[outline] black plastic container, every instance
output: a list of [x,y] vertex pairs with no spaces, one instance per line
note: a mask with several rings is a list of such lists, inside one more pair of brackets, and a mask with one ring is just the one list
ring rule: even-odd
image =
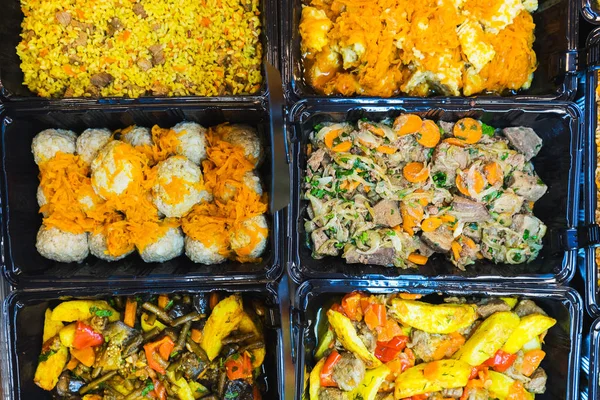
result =
[[265,361],[263,365],[267,388],[264,399],[284,399],[283,393],[284,385],[282,360],[284,356],[278,298],[276,285],[248,286],[222,285],[217,288],[197,285],[192,289],[171,286],[163,288],[157,287],[148,282],[146,288],[136,290],[113,287],[109,291],[92,288],[53,290],[43,292],[13,293],[5,299],[2,311],[8,340],[8,357],[3,357],[4,369],[9,375],[2,378],[11,382],[12,390],[5,394],[14,400],[45,399],[52,399],[51,393],[43,390],[34,384],[33,379],[42,343],[42,336],[45,308],[55,306],[64,299],[104,298],[117,295],[134,295],[144,293],[160,294],[165,293],[202,293],[214,291],[233,293],[241,293],[246,298],[255,298],[263,300],[267,306],[265,333],[265,343],[268,343]]
[[589,363],[587,368],[588,372],[587,377],[588,381],[587,394],[587,399],[592,400],[600,398],[600,323],[600,319],[596,319],[591,326],[588,339],[589,341],[589,354],[581,355],[587,358]]
[[[532,281],[551,283],[566,283],[572,278],[576,270],[576,250],[566,250],[560,246],[551,245],[552,237],[560,237],[564,231],[577,225],[579,190],[581,116],[577,107],[569,103],[519,103],[501,104],[483,101],[466,104],[459,101],[435,102],[435,100],[400,102],[386,101],[384,105],[375,102],[358,105],[353,102],[335,101],[301,101],[289,112],[294,145],[293,185],[291,227],[288,233],[292,241],[289,273],[294,280],[299,283],[307,279],[340,279],[345,278],[368,279],[454,280]],[[548,226],[548,232],[543,240],[544,247],[537,259],[531,263],[518,265],[496,264],[483,260],[466,267],[466,271],[460,271],[441,255],[430,258],[427,264],[416,269],[403,269],[357,264],[348,264],[340,257],[327,257],[318,261],[312,258],[311,251],[306,244],[307,237],[304,229],[307,201],[301,199],[301,190],[299,182],[303,182],[306,165],[306,147],[309,135],[315,125],[327,121],[356,121],[364,117],[375,120],[396,116],[403,112],[415,113],[434,120],[455,121],[466,116],[475,118],[495,127],[520,126],[531,126],[544,141],[544,145],[538,155],[532,160],[536,171],[549,188],[547,193],[536,203],[534,214]]]
[[581,0],[581,12],[584,18],[589,22],[595,24],[600,24],[600,8],[598,2],[595,0]]
[[[135,99],[122,97],[92,98],[69,98],[65,99],[43,98],[32,92],[23,84],[23,74],[20,68],[21,61],[16,51],[16,47],[20,41],[21,26],[24,16],[22,12],[19,0],[2,0],[0,6],[2,10],[3,22],[0,26],[0,101],[37,101],[43,103],[58,103],[66,106],[73,102],[84,102],[89,104],[100,103],[153,103],[162,102],[179,103],[177,102],[211,99],[217,101],[233,101],[264,98],[268,90],[266,86],[266,78],[263,69],[263,83],[259,92],[253,95],[235,96],[207,97],[192,96],[172,97],[145,96]],[[280,55],[278,0],[260,0],[261,8],[261,41],[263,49],[263,64],[267,61],[278,68]]]
[[548,375],[548,385],[545,395],[536,395],[536,399],[555,399],[574,400],[579,398],[578,387],[583,306],[582,301],[577,292],[569,288],[558,288],[550,289],[527,286],[470,284],[458,285],[450,283],[422,282],[416,283],[355,280],[351,281],[334,280],[326,281],[314,280],[305,282],[298,288],[294,302],[293,326],[296,370],[296,399],[301,400],[305,375],[314,365],[312,353],[316,345],[315,328],[317,312],[321,307],[330,305],[331,298],[340,298],[346,293],[357,290],[378,294],[401,292],[415,293],[426,295],[425,300],[432,298],[439,298],[440,294],[450,296],[484,297],[493,296],[518,296],[531,299],[559,322],[548,331],[543,348],[547,355],[542,364]]
[[[36,233],[42,222],[35,195],[38,184],[38,170],[30,150],[32,138],[43,129],[50,128],[70,129],[78,133],[89,127],[116,129],[133,124],[150,127],[156,124],[166,128],[184,120],[196,121],[206,127],[225,122],[244,123],[257,127],[267,156],[258,173],[270,197],[275,190],[275,151],[283,154],[285,150],[276,146],[269,126],[269,112],[261,102],[240,104],[207,104],[190,106],[138,105],[131,107],[125,105],[64,109],[17,109],[9,108],[5,111],[2,129],[2,213],[4,272],[9,281],[19,289],[37,287],[47,288],[59,284],[64,288],[86,282],[93,282],[98,285],[109,285],[116,280],[142,285],[151,282],[185,283],[191,281],[215,282],[222,281],[254,283],[276,280],[283,271],[281,241],[283,211],[275,210],[267,216],[269,227],[269,239],[267,248],[260,263],[241,263],[229,261],[219,265],[207,266],[194,263],[184,255],[165,263],[146,263],[136,254],[116,262],[109,263],[90,256],[82,263],[59,263],[43,258],[35,248]],[[277,174],[278,178],[288,179],[287,173]]]
[[[575,96],[576,88],[577,54],[580,4],[573,0],[539,0],[539,8],[533,15],[536,26],[535,34],[536,38],[533,48],[537,55],[538,66],[530,89],[522,91],[511,97],[516,100],[529,99],[571,99]],[[310,4],[309,0],[283,0],[281,8],[282,12],[282,70],[288,98],[293,101],[308,98],[322,98],[326,96],[319,95],[308,85],[303,76],[303,65],[300,48],[301,38],[298,30],[301,14],[302,4]]]

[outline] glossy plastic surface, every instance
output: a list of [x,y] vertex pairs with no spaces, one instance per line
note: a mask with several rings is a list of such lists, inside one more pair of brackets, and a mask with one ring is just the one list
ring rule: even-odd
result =
[[591,326],[588,339],[589,341],[589,353],[583,355],[589,362],[587,370],[588,387],[587,388],[587,398],[591,400],[600,398],[600,319],[596,319]]
[[[398,102],[386,101],[385,105],[370,103],[359,106],[353,103],[341,101],[304,101],[297,103],[290,113],[290,117],[294,146],[293,186],[291,226],[288,233],[292,241],[291,252],[290,275],[298,284],[304,280],[321,278],[332,279],[350,278],[363,279],[461,280],[527,281],[564,283],[571,279],[576,270],[576,250],[562,251],[550,247],[550,239],[553,233],[576,226],[579,203],[580,145],[579,141],[581,117],[578,108],[568,103],[554,102],[550,104],[512,102],[508,104],[482,102],[466,104],[459,101],[436,102],[430,100],[417,102]],[[547,193],[536,203],[534,214],[548,226],[548,232],[544,239],[544,247],[537,259],[531,263],[518,265],[496,264],[483,260],[466,267],[466,271],[460,271],[441,255],[432,256],[427,264],[416,269],[400,269],[358,264],[348,264],[340,257],[329,257],[319,260],[314,260],[306,243],[308,239],[304,229],[307,201],[301,199],[301,188],[299,182],[303,181],[306,164],[306,147],[309,135],[315,125],[327,121],[356,121],[364,117],[375,120],[396,116],[402,112],[411,112],[436,120],[455,121],[465,116],[477,118],[494,127],[521,126],[531,126],[543,140],[544,144],[539,154],[532,160],[536,171],[549,188]]]
[[44,292],[14,293],[6,298],[2,311],[7,323],[9,357],[3,357],[3,362],[7,363],[5,370],[12,374],[2,379],[10,379],[12,390],[10,395],[13,400],[52,399],[51,394],[34,385],[33,378],[42,344],[42,337],[44,314],[46,308],[55,306],[66,298],[80,299],[89,298],[104,298],[117,295],[133,295],[145,293],[187,293],[191,294],[215,291],[231,293],[241,293],[246,298],[255,298],[263,300],[267,306],[265,333],[265,343],[268,343],[265,361],[263,365],[267,390],[263,398],[283,400],[283,370],[281,361],[283,357],[282,330],[278,306],[279,302],[276,285],[238,287],[231,285],[215,286],[198,285],[188,289],[170,286],[162,288],[149,284],[146,288],[136,290],[124,289],[116,287],[104,292],[98,289],[74,289],[52,290]]
[[312,353],[316,345],[315,330],[316,316],[319,308],[330,305],[332,298],[340,298],[346,293],[357,290],[378,294],[401,292],[415,293],[426,295],[425,300],[440,301],[440,294],[448,296],[486,297],[493,296],[517,296],[532,299],[552,317],[557,319],[558,323],[548,331],[544,345],[544,350],[547,354],[541,365],[548,373],[548,383],[546,393],[542,395],[536,395],[536,399],[542,400],[549,399],[574,400],[579,398],[578,387],[579,383],[580,355],[583,303],[577,292],[569,288],[546,289],[537,287],[499,284],[495,285],[473,284],[459,285],[451,283],[421,282],[417,283],[356,280],[350,281],[334,280],[324,281],[314,280],[303,283],[298,289],[294,302],[294,330],[296,366],[296,400],[305,399],[302,395],[305,367],[308,374],[314,364]]
[[596,24],[600,24],[600,8],[599,4],[597,0],[581,0],[581,13],[586,20],[591,23]]
[[[539,64],[530,89],[518,93],[511,98],[518,100],[535,98],[556,99],[571,99],[575,96],[576,86],[576,67],[573,63],[578,44],[579,17],[580,1],[586,0],[539,0],[539,8],[533,15],[536,26],[535,33],[536,39],[534,47]],[[322,98],[325,96],[319,95],[305,82],[300,47],[301,39],[298,28],[300,21],[302,5],[311,3],[307,0],[282,0],[282,50],[282,70],[288,98],[293,101],[309,98]],[[569,57],[565,57],[566,53],[571,53]]]
[[151,127],[155,124],[168,128],[183,120],[196,121],[204,126],[213,126],[222,122],[244,123],[257,127],[262,142],[265,147],[266,159],[258,171],[266,191],[270,196],[273,191],[274,177],[268,110],[260,103],[241,104],[206,105],[173,107],[165,106],[120,106],[80,108],[63,110],[46,108],[21,110],[7,109],[2,128],[2,173],[1,177],[3,242],[4,250],[4,272],[11,283],[17,284],[19,289],[35,287],[51,287],[59,283],[63,287],[86,282],[98,285],[109,285],[116,280],[133,284],[146,284],[150,282],[174,282],[183,283],[200,279],[207,282],[226,281],[249,282],[254,283],[276,279],[282,272],[280,240],[282,212],[267,215],[269,227],[269,239],[267,248],[260,263],[241,263],[229,261],[222,264],[209,266],[194,263],[184,255],[165,263],[144,263],[138,255],[134,254],[120,261],[109,263],[90,256],[82,264],[72,263],[68,264],[51,261],[40,256],[35,247],[36,234],[42,222],[35,195],[38,184],[38,170],[31,153],[31,141],[36,134],[45,128],[60,128],[73,130],[78,133],[89,127],[122,128],[132,124]]
[[[213,101],[231,101],[263,98],[267,93],[266,80],[263,72],[263,84],[259,92],[254,95],[213,97],[209,98],[196,96],[174,97],[162,97],[146,96],[134,99],[119,97],[114,97],[95,99],[85,98],[47,99],[38,97],[23,84],[23,74],[20,68],[21,61],[16,51],[16,47],[20,41],[21,26],[24,16],[21,9],[19,0],[1,0],[0,5],[2,12],[2,24],[0,24],[0,98],[4,101],[33,101],[41,103],[54,103],[66,105],[74,102],[103,103],[137,104],[166,102],[171,103],[177,103],[209,99]],[[261,6],[261,40],[263,48],[263,58],[278,68],[280,56],[278,0],[260,0]]]

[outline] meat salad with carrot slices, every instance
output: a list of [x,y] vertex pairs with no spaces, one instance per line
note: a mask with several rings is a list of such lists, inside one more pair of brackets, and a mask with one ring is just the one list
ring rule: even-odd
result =
[[181,400],[260,399],[263,386],[262,367],[266,352],[263,327],[266,308],[258,299],[243,298],[238,294],[221,294],[214,292],[203,294],[140,295],[125,297],[112,297],[106,300],[89,299],[64,301],[45,311],[42,349],[34,378],[35,383],[44,390],[52,391],[56,398],[92,400],[109,399],[177,399]]
[[415,114],[402,114],[396,118],[376,122],[364,119],[357,122],[323,123],[314,127],[307,150],[308,156],[303,184],[303,199],[308,201],[305,229],[313,257],[342,256],[347,262],[408,268],[424,265],[434,253],[444,254],[460,270],[482,258],[495,263],[519,264],[534,261],[541,249],[547,226],[533,214],[534,204],[547,192],[547,187],[535,172],[531,159],[537,155],[543,142],[533,129],[526,127],[512,127],[497,129],[473,118],[465,118],[452,122],[424,119]]
[[535,394],[543,394],[546,389],[547,374],[540,365],[547,354],[541,349],[544,337],[557,321],[531,300],[512,297],[473,299],[446,297],[440,304],[423,301],[419,295],[404,293],[376,295],[360,292],[351,292],[329,307],[321,308],[316,330],[317,344],[313,354],[316,363],[309,374],[308,395],[309,400],[359,399],[400,400],[468,400],[509,399],[532,400]]

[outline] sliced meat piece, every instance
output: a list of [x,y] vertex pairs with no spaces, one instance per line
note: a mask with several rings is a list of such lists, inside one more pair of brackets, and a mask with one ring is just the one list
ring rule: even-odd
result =
[[419,254],[420,254],[426,257],[429,257],[435,253],[435,250],[431,248],[426,244],[422,241],[419,241]]
[[107,86],[111,83],[112,83],[114,79],[112,75],[108,73],[102,72],[92,75],[90,79],[91,84],[98,87],[103,88]]
[[[325,228],[321,228],[316,230],[311,233],[311,237],[314,246],[313,250],[316,254],[334,256],[338,255],[339,251],[334,245],[334,241],[330,240],[325,232]],[[331,245],[328,244],[331,243]]]
[[507,157],[505,161],[506,164],[510,166],[512,170],[522,170],[525,165],[526,161],[525,156],[519,153],[512,153],[507,156]]
[[443,389],[441,392],[442,397],[445,398],[452,398],[459,399],[463,394],[463,388],[454,388],[452,389]]
[[341,355],[341,359],[334,365],[332,377],[341,389],[345,391],[350,391],[356,388],[361,383],[364,378],[366,369],[364,362],[349,352],[343,352]]
[[71,24],[71,15],[70,13],[65,11],[60,11],[62,12],[56,12],[55,17],[58,22],[63,26],[65,27]]
[[540,367],[531,375],[529,383],[524,385],[525,389],[532,393],[539,394],[543,394],[546,389],[547,375],[542,367]]
[[477,223],[473,222],[472,223],[466,224],[463,228],[463,235],[464,235],[472,239],[477,243],[481,242],[482,234],[482,229]]
[[529,201],[537,201],[545,194],[548,188],[537,175],[529,175],[520,171],[515,171],[510,179],[508,183],[509,187],[513,189],[515,193]]
[[468,391],[468,395],[466,399],[467,400],[488,400],[490,397],[487,389],[483,388],[477,388],[471,387],[467,389]]
[[441,143],[436,148],[433,154],[431,169],[431,174],[438,187],[447,187],[453,185],[456,179],[456,171],[459,169],[463,169],[467,167],[469,155],[466,149],[457,146],[453,146],[447,143]]
[[515,360],[511,366],[504,372],[504,374],[518,381],[519,381],[525,385],[530,382],[530,378],[522,374],[520,371],[524,358],[524,354],[523,351],[519,350],[516,355],[517,356]]
[[517,305],[515,309],[515,313],[520,317],[532,314],[538,314],[547,315],[544,311],[531,300],[523,299]]
[[307,162],[307,165],[312,173],[318,171],[327,154],[325,150],[323,149],[319,149],[315,151],[311,154],[311,155]]
[[447,342],[450,338],[450,335],[436,334],[431,334],[420,330],[414,329],[411,334],[411,339],[407,346],[412,349],[415,354],[416,358],[428,362],[451,357],[458,349],[447,348]]
[[492,202],[491,211],[498,213],[507,213],[514,214],[518,212],[521,208],[523,204],[524,199],[516,194],[508,192],[503,192],[497,199]]
[[86,32],[80,31],[77,38],[73,43],[73,45],[78,46],[84,46],[87,44],[88,36]]
[[367,326],[364,322],[359,322],[356,327],[357,329],[357,333],[359,337],[365,345],[370,352],[374,352],[377,344],[377,340],[375,336],[371,330]]
[[402,219],[397,201],[383,199],[373,207],[374,216],[373,220],[375,224],[387,227],[393,227],[398,225],[402,223]]
[[142,4],[140,3],[136,3],[132,8],[135,14],[143,18],[149,17],[145,10]]
[[108,22],[107,29],[107,35],[110,37],[114,36],[114,34],[118,31],[123,28],[123,24],[122,23],[118,17],[114,17]]
[[447,226],[443,225],[434,231],[427,232],[423,232],[421,238],[424,243],[429,247],[438,252],[444,253],[448,253],[450,251],[452,242],[454,240],[452,232]]
[[319,393],[319,400],[348,400],[347,394],[342,391],[342,390],[335,388],[321,388],[320,392]]
[[537,155],[542,146],[542,139],[536,134],[534,130],[528,127],[511,127],[503,129],[502,131],[514,148],[525,156],[526,160],[529,160]]
[[442,130],[445,135],[447,135],[452,136],[453,130],[453,128],[455,124],[454,122],[441,121],[437,121],[439,126]]
[[148,49],[152,56],[153,64],[156,65],[160,65],[164,64],[165,60],[163,48],[163,44],[155,44],[153,45],[148,47]]
[[484,222],[489,220],[490,216],[484,204],[458,196],[454,196],[450,213],[458,219],[466,223],[473,222]]
[[140,58],[137,62],[138,67],[143,71],[147,71],[152,68],[153,65],[152,62],[144,58]]
[[497,312],[510,311],[511,307],[507,303],[500,299],[492,299],[484,304],[478,305],[477,308],[477,313],[484,319],[493,314]]
[[518,214],[513,217],[511,227],[514,231],[520,233],[524,239],[530,238],[535,240],[539,239],[540,231],[544,225],[543,222],[536,217],[532,215],[528,214]]
[[359,253],[356,249],[352,248],[344,253],[344,257],[349,264],[357,263],[374,265],[389,266],[393,265],[395,257],[395,249],[386,247],[377,249],[374,253],[368,254],[363,254]]

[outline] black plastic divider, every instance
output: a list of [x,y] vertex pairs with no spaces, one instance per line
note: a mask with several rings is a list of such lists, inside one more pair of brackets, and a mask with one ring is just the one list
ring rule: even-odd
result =
[[293,334],[296,370],[296,400],[300,400],[304,389],[305,375],[313,366],[312,353],[316,344],[315,330],[316,318],[319,308],[331,304],[331,298],[340,298],[346,293],[357,290],[375,294],[384,294],[402,292],[427,296],[425,300],[443,295],[465,297],[515,296],[531,299],[559,322],[548,331],[543,348],[547,355],[542,364],[548,375],[548,386],[545,394],[535,396],[539,400],[551,399],[572,400],[579,399],[580,352],[582,335],[583,301],[575,290],[564,287],[546,288],[538,286],[470,283],[464,284],[429,282],[413,282],[401,281],[397,282],[369,280],[309,280],[299,286],[293,302]]
[[[496,101],[549,100],[555,99],[570,100],[575,97],[577,86],[577,56],[579,25],[579,13],[581,6],[577,0],[539,0],[539,9],[533,13],[536,40],[533,47],[537,55],[538,65],[531,87],[512,96],[504,97],[493,95],[478,95],[473,98],[488,98]],[[282,0],[281,11],[282,63],[281,68],[288,99],[293,102],[303,99],[341,98],[343,96],[328,96],[319,95],[308,85],[304,78],[304,70],[300,47],[301,40],[299,28],[302,6],[311,3],[305,0]],[[357,106],[361,100],[371,101],[381,98],[354,96]],[[597,0],[579,0],[593,2]],[[410,98],[403,95],[398,98]]]
[[165,263],[144,263],[138,255],[132,255],[118,262],[108,263],[90,256],[81,264],[57,263],[40,257],[35,248],[35,236],[41,222],[35,195],[38,182],[38,170],[33,160],[30,149],[32,138],[40,131],[47,128],[71,129],[79,133],[90,127],[122,128],[132,124],[150,127],[155,124],[168,128],[183,120],[195,121],[205,126],[212,126],[223,122],[244,123],[257,127],[266,152],[266,161],[257,171],[269,196],[278,190],[272,186],[288,180],[287,170],[283,172],[272,170],[274,153],[286,151],[270,147],[282,143],[273,141],[269,120],[269,110],[263,101],[238,103],[214,102],[209,101],[181,105],[159,104],[135,105],[79,105],[66,108],[62,105],[35,107],[26,107],[13,103],[6,105],[3,116],[2,135],[2,166],[0,178],[2,195],[3,261],[3,271],[6,277],[18,290],[41,288],[78,286],[84,284],[108,286],[118,283],[141,287],[149,282],[164,284],[199,282],[212,282],[257,283],[277,280],[283,270],[282,225],[285,211],[277,209],[267,215],[269,227],[269,242],[262,261],[256,264],[231,262],[209,266],[194,263],[184,255]]
[[7,331],[8,356],[1,358],[9,375],[2,378],[9,380],[12,388],[9,394],[13,400],[46,399],[51,399],[52,395],[33,384],[33,378],[42,344],[43,321],[45,309],[49,306],[56,306],[61,300],[72,299],[105,298],[110,296],[133,295],[145,293],[157,294],[170,293],[186,293],[190,294],[212,292],[240,293],[247,298],[259,298],[267,304],[265,335],[267,354],[264,365],[267,391],[264,398],[284,400],[284,370],[282,361],[285,353],[281,321],[279,308],[280,300],[276,283],[260,285],[244,285],[226,284],[217,286],[198,283],[192,286],[178,285],[158,286],[155,282],[147,281],[145,286],[135,289],[118,286],[102,289],[93,287],[53,289],[41,291],[16,292],[9,295],[4,302],[2,312],[6,319],[3,329]]
[[[263,69],[263,83],[259,93],[252,95],[203,97],[195,96],[162,97],[156,96],[145,96],[137,98],[114,97],[98,98],[72,98],[58,99],[42,98],[31,92],[23,83],[23,74],[20,68],[21,61],[16,52],[16,46],[20,42],[21,26],[24,16],[21,9],[19,0],[1,0],[0,5],[3,11],[3,22],[0,26],[0,102],[22,102],[26,105],[38,103],[40,105],[59,104],[63,107],[69,107],[74,104],[166,104],[179,105],[185,103],[202,101],[217,102],[255,101],[266,98],[268,91],[266,76]],[[263,49],[263,68],[267,61],[276,68],[279,68],[281,57],[281,44],[279,32],[280,17],[278,0],[260,0],[261,8],[261,41]]]
[[[582,153],[580,136],[583,121],[578,108],[574,104],[565,102],[519,102],[512,100],[509,104],[492,101],[437,100],[366,102],[357,103],[340,99],[330,99],[325,101],[309,100],[300,101],[291,109],[288,128],[293,132],[294,157],[292,171],[293,189],[290,220],[289,236],[291,241],[289,267],[290,277],[297,283],[310,279],[345,279],[438,280],[457,281],[470,280],[502,282],[527,282],[564,284],[570,280],[576,272],[577,250],[562,250],[551,247],[551,239],[554,234],[576,227],[578,222],[580,165]],[[304,229],[307,201],[301,199],[301,188],[306,162],[306,147],[308,136],[315,125],[328,121],[356,121],[364,117],[377,120],[396,116],[402,112],[414,113],[436,120],[454,121],[465,116],[482,119],[486,123],[495,127],[526,126],[532,127],[544,141],[541,152],[532,160],[536,171],[550,189],[536,204],[534,214],[548,226],[548,231],[544,239],[544,247],[537,259],[531,263],[518,265],[496,264],[483,260],[466,267],[466,271],[460,271],[441,255],[432,256],[427,264],[416,269],[403,269],[357,264],[348,264],[340,257],[327,257],[318,261],[312,258],[311,251],[306,244],[306,237]]]
[[594,0],[581,0],[580,6],[581,8],[581,13],[585,19],[589,22],[593,24],[600,24],[600,8],[598,2]]
[[591,326],[589,335],[587,339],[588,340],[589,354],[582,354],[582,356],[587,358],[588,365],[587,366],[587,378],[588,382],[587,393],[587,399],[592,400],[600,398],[600,319],[596,319]]

